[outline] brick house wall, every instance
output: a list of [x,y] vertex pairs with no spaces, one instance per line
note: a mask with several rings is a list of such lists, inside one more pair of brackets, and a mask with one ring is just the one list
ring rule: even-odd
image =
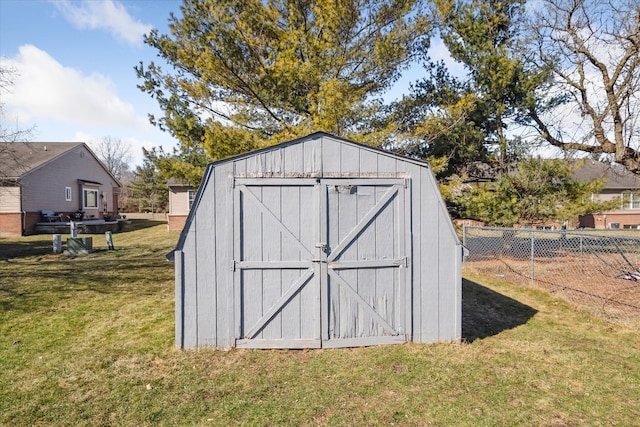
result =
[[7,236],[22,236],[22,214],[19,212],[0,212],[0,235]]

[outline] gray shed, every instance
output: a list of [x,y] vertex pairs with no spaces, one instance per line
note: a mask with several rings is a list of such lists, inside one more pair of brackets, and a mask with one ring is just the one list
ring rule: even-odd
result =
[[408,342],[457,341],[461,335],[461,271],[462,249],[428,164],[398,156],[324,133],[315,133],[303,138],[212,163],[208,166],[174,253],[176,294],[176,346],[183,348],[206,346],[224,349],[234,347],[257,348],[316,348],[360,346]]

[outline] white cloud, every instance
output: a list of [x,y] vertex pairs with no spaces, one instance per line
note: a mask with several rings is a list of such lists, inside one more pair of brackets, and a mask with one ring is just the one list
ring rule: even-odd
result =
[[130,44],[135,45],[141,45],[143,40],[142,35],[151,31],[152,26],[136,20],[128,13],[126,9],[121,3],[110,0],[73,1],[67,0],[51,0],[51,2],[64,17],[69,22],[75,27],[79,29],[103,29],[109,31],[113,36]]
[[23,119],[52,119],[62,122],[79,126],[106,126],[136,130],[144,130],[150,127],[146,117],[136,117],[133,105],[123,101],[116,94],[116,87],[110,79],[98,73],[85,75],[78,70],[61,65],[47,53],[30,44],[20,47],[18,56],[8,60],[6,65],[16,69],[18,76],[15,80],[11,93],[5,94],[3,98],[6,108]]
[[462,78],[467,75],[467,71],[462,63],[458,62],[452,58],[447,47],[440,38],[434,38],[429,49],[429,54],[433,62],[443,61],[450,73],[454,76]]
[[143,148],[149,150],[160,145],[157,141],[151,141],[147,139],[140,139],[136,137],[128,136],[122,136],[117,134],[103,133],[97,133],[93,131],[89,132],[83,131],[76,131],[71,140],[84,142],[93,147],[95,145],[100,143],[104,137],[109,137],[117,140],[121,140],[124,144],[128,148],[131,162],[129,166],[131,170],[134,170],[136,165],[142,165],[144,157],[143,152]]

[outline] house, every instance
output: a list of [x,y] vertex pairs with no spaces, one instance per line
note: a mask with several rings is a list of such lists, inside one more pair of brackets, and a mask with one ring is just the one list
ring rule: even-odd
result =
[[0,143],[0,233],[7,235],[23,235],[34,234],[37,223],[64,220],[75,214],[75,218],[98,219],[117,213],[118,199],[120,183],[105,167],[85,143],[25,142]]
[[181,348],[207,347],[220,348],[318,348],[362,346],[411,342],[458,341],[461,337],[461,273],[462,249],[429,164],[319,132],[298,139],[209,164],[171,259],[175,261],[176,313],[176,345]]
[[619,166],[591,160],[586,160],[583,165],[574,172],[574,179],[581,181],[592,181],[598,179],[605,179],[604,188],[597,194],[591,195],[595,201],[610,201],[619,198],[620,202],[620,208],[604,212],[589,214],[579,217],[579,226],[588,228],[605,229],[640,229],[640,177]]
[[190,184],[183,181],[172,178],[167,183],[169,190],[169,211],[167,215],[167,219],[168,229],[172,231],[181,231],[184,227],[186,220],[195,198],[196,188]]

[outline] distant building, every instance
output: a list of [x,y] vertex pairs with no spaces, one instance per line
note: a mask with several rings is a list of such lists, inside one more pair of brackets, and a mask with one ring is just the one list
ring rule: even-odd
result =
[[588,214],[579,217],[579,227],[606,229],[640,229],[640,177],[619,166],[596,161],[586,161],[583,166],[574,172],[574,179],[581,181],[592,181],[598,179],[606,179],[604,187],[600,192],[592,195],[593,201],[609,201],[620,198],[620,208],[604,212]]
[[168,181],[167,185],[169,188],[169,212],[167,216],[168,229],[174,231],[180,231],[184,228],[186,220],[195,198],[196,190],[191,184],[173,178]]
[[56,221],[65,220],[74,214],[89,219],[97,219],[116,214],[118,205],[118,196],[121,185],[85,143],[26,142],[13,142],[0,144],[0,234],[9,235],[26,235],[34,233],[36,224],[43,221]]

